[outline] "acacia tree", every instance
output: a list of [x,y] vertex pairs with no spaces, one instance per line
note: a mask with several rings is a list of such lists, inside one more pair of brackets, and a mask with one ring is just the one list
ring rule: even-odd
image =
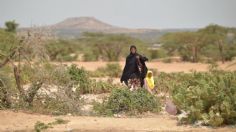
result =
[[[42,77],[38,79],[34,79],[32,78],[31,86],[26,91],[23,87],[23,82],[21,71],[22,67],[22,63],[28,65],[37,69],[35,73],[35,75],[37,71],[40,72],[40,66],[38,62],[43,61],[38,59],[45,57],[41,54],[43,54],[43,50],[39,48],[40,46],[41,41],[40,37],[38,33],[30,33],[29,32],[27,36],[16,36],[16,35],[12,33],[8,33],[4,31],[0,31],[0,52],[1,56],[0,63],[0,69],[1,69],[6,66],[11,66],[13,69],[13,75],[15,80],[16,88],[18,91],[21,99],[29,105],[29,106],[32,105],[33,100],[37,92],[40,88],[42,85],[44,80],[43,77]],[[8,106],[10,101],[9,98],[5,83],[0,78],[1,82],[0,86],[5,96],[5,100],[9,101],[8,102]],[[32,61],[32,56],[34,56],[34,58]],[[7,37],[2,37],[5,36]],[[29,53],[30,50],[30,55]],[[36,51],[38,52],[33,52]]]
[[164,43],[163,47],[170,52],[168,53],[171,54],[172,54],[177,51],[182,57],[182,59],[187,61],[190,60],[193,62],[198,62],[199,60],[199,53],[203,45],[202,46],[202,42],[204,38],[201,33],[195,32],[180,32],[178,33],[170,33],[161,38],[162,43]]
[[17,27],[20,25],[18,24],[13,20],[11,21],[9,21],[5,22],[6,29],[5,30],[9,32],[14,32],[15,34]]
[[74,60],[78,57],[76,56],[70,56],[70,54],[76,53],[78,45],[76,43],[75,45],[73,41],[66,40],[62,40],[61,39],[57,40],[51,40],[48,42],[44,44],[45,50],[46,48],[47,53],[52,61],[66,61],[70,60],[68,61]]
[[171,56],[176,55],[179,51],[180,47],[181,49],[181,44],[178,43],[180,43],[178,39],[178,33],[169,33],[165,34],[164,36],[162,36],[160,41],[161,41],[162,44],[163,42],[162,48],[164,48],[167,52],[167,54]]
[[131,44],[140,45],[142,42],[138,40],[122,34],[112,34],[94,33],[84,33],[83,38],[82,37],[83,41],[84,42],[88,44],[93,45],[94,49],[95,49],[94,54],[97,52],[97,53],[103,60],[114,61],[118,61],[124,51],[124,50],[127,46]]
[[104,58],[109,60],[107,61],[118,61],[123,49],[126,44],[131,43],[130,41],[131,41],[128,37],[121,35],[116,36],[114,35],[110,35],[106,36],[102,36],[104,37],[98,41],[95,45],[97,46],[99,53],[105,57],[107,58]]
[[211,43],[215,44],[218,48],[219,53],[221,58],[222,63],[226,62],[225,61],[225,50],[226,42],[225,42],[228,30],[228,29],[218,25],[210,25],[204,28],[199,30],[199,32],[200,32],[206,36],[208,36],[208,41],[211,41]]
[[[195,62],[199,61],[199,53],[201,53],[202,48],[208,48],[208,47],[215,52],[214,49],[215,46],[217,50],[218,48],[218,53],[223,64],[225,61],[227,56],[225,55],[229,54],[227,55],[231,54],[226,52],[229,51],[229,46],[225,44],[227,44],[227,34],[229,33],[229,29],[218,25],[210,25],[206,27],[195,32],[183,32],[171,33],[164,35],[161,39],[162,43],[164,43],[163,48],[167,50],[170,55],[172,55],[177,52],[183,59],[187,61],[190,60],[193,62]],[[236,30],[232,29],[231,29],[232,35],[235,31]],[[201,55],[210,56],[207,54],[203,54]],[[233,38],[231,41],[233,42]],[[235,47],[233,46],[231,45],[231,47]],[[213,54],[212,56],[209,57],[213,57]],[[235,53],[230,53],[233,54]]]

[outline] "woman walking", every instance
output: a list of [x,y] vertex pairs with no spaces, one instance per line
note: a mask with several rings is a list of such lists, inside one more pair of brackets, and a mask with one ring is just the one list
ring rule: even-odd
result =
[[122,82],[123,82],[133,90],[139,86],[143,87],[144,83],[144,78],[146,77],[147,71],[148,70],[145,63],[148,59],[146,57],[142,56],[137,53],[137,49],[136,46],[132,45],[131,47],[130,45],[130,54],[126,57],[126,61],[125,66],[123,70],[123,73],[120,80],[122,84]]

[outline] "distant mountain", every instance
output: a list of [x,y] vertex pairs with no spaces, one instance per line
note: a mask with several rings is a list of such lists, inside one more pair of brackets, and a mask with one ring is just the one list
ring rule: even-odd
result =
[[40,27],[36,27],[42,29],[49,30],[56,34],[57,36],[65,38],[73,38],[80,37],[82,32],[94,32],[113,33],[126,34],[135,37],[148,41],[154,41],[164,34],[169,32],[186,31],[193,31],[196,29],[170,29],[166,30],[148,29],[137,29],[125,28],[111,25],[96,19],[97,18],[91,17],[71,17],[73,18],[68,18],[60,22],[53,25],[46,26]]
[[105,30],[110,30],[115,28],[114,26],[107,24],[92,17],[72,17],[74,18],[70,18],[66,19],[63,21],[51,26],[52,28],[59,29],[69,29],[86,30],[98,30],[96,31]]
[[63,21],[51,26],[52,27],[56,29],[76,29],[83,30],[100,31],[104,32],[119,33],[124,33],[139,32],[143,32],[152,30],[150,29],[132,29],[124,28],[116,26],[111,25],[103,22],[93,17],[75,17],[71,18],[68,18]]

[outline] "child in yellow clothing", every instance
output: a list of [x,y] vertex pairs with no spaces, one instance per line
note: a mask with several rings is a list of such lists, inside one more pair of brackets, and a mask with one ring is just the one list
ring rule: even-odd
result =
[[152,92],[154,88],[155,84],[154,86],[153,72],[152,71],[148,71],[145,79],[145,87],[148,91],[149,92],[152,94],[154,92]]

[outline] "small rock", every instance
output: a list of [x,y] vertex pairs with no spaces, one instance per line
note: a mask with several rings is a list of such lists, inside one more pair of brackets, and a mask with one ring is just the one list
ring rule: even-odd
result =
[[176,115],[177,113],[177,109],[173,102],[171,100],[167,100],[166,102],[166,106],[165,109],[168,113],[172,115]]
[[188,115],[189,114],[184,111],[181,111],[181,114],[178,115],[178,120],[180,120],[184,118],[187,118]]

